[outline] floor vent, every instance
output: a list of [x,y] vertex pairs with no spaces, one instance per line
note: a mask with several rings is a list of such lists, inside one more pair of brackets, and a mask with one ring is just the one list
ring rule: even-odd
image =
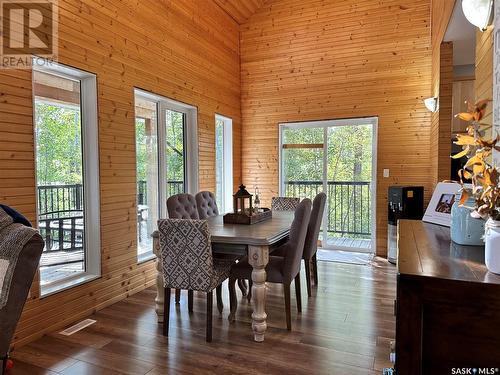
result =
[[88,319],[86,319],[60,332],[60,334],[65,336],[69,336],[97,322],[95,321],[97,320]]

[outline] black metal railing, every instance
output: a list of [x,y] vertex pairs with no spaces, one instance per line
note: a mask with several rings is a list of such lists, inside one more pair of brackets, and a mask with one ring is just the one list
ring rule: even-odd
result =
[[[143,205],[147,205],[148,198],[147,195],[147,181],[141,180],[137,182],[137,203]],[[184,192],[184,182],[179,180],[167,180],[167,196],[170,196],[182,193]]]
[[[66,251],[83,251],[84,231],[83,202],[83,186],[80,184],[59,184],[57,185],[48,185],[38,186],[37,192],[38,196],[39,228],[41,234],[45,241],[45,252]],[[50,264],[64,264],[82,261],[84,256],[82,252],[82,259],[70,261],[58,260]]]
[[[48,185],[38,186],[37,192],[38,196],[39,228],[41,233],[46,243],[45,252],[82,250],[84,237],[84,211],[83,186],[80,184],[58,184],[56,185]],[[147,181],[137,181],[137,203],[143,205],[147,205]],[[170,180],[167,183],[167,192],[169,196],[184,192],[184,181]]]
[[[371,236],[371,191],[370,187],[371,183],[366,181],[327,181],[326,186],[328,203],[327,222],[327,228],[328,232],[335,233],[342,235],[349,235],[356,238],[365,238]],[[292,197],[307,197],[313,199],[315,195],[324,190],[323,181],[285,181],[285,195]]]

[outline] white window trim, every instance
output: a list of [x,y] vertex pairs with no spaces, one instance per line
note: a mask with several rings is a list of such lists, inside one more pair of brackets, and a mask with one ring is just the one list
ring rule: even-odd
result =
[[220,213],[224,214],[232,210],[233,200],[232,202],[233,186],[233,134],[232,119],[216,113],[215,119],[223,122],[223,160],[222,191],[222,207],[219,208]]
[[[159,217],[164,218],[168,217],[166,202],[167,198],[167,165],[165,157],[165,153],[159,150],[166,150],[166,110],[173,110],[185,114],[185,153],[186,157],[185,164],[185,191],[193,195],[197,193],[199,184],[198,167],[198,140],[197,117],[197,107],[184,103],[156,94],[138,88],[134,88],[134,98],[139,97],[156,103],[157,107],[157,138],[158,166],[159,170],[158,176],[159,184],[158,188],[159,194]],[[149,252],[138,256],[138,263],[142,263],[157,258],[154,254]]]
[[[51,74],[74,80],[80,80],[81,103],[82,147],[83,166],[84,216],[85,271],[69,277],[61,279],[49,284],[41,285],[40,292],[41,298],[95,279],[101,277],[100,202],[98,123],[97,96],[97,75],[57,63],[53,63],[46,66],[34,66],[32,70]],[[35,108],[35,98],[33,94],[33,109]],[[34,93],[34,81],[32,81]],[[36,130],[35,132],[35,143],[36,141]],[[36,205],[38,211],[38,200]]]
[[[370,187],[371,195],[372,218],[371,229],[372,233],[371,238],[371,251],[374,255],[376,251],[377,219],[377,201],[377,168],[378,164],[377,157],[378,133],[378,117],[361,117],[359,118],[352,118],[329,120],[310,121],[283,123],[279,123],[279,151],[278,155],[279,175],[279,192],[280,196],[284,195],[285,187],[284,188],[283,169],[283,129],[298,129],[311,127],[316,128],[324,128],[324,143],[323,148],[324,166],[327,162],[327,153],[328,143],[326,134],[329,127],[336,126],[346,126],[370,124],[372,125],[372,178]],[[323,227],[326,227],[327,218],[325,213],[323,219]],[[324,168],[323,179],[326,180],[326,168]],[[324,213],[329,211],[327,206]]]

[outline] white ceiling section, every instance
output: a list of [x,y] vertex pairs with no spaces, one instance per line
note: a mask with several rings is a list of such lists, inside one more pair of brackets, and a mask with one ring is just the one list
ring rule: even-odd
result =
[[455,3],[454,9],[444,37],[444,41],[453,41],[453,66],[462,65],[475,64],[475,50],[476,40],[475,36],[476,30],[475,26],[468,22],[463,13],[462,9],[461,0],[457,0]]

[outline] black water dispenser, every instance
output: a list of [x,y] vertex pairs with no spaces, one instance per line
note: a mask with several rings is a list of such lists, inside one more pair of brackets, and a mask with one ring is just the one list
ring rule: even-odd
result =
[[388,192],[388,261],[394,264],[397,262],[397,223],[399,219],[410,219],[421,220],[423,216],[423,210],[424,206],[423,202],[424,194],[424,188],[421,186],[390,186]]

